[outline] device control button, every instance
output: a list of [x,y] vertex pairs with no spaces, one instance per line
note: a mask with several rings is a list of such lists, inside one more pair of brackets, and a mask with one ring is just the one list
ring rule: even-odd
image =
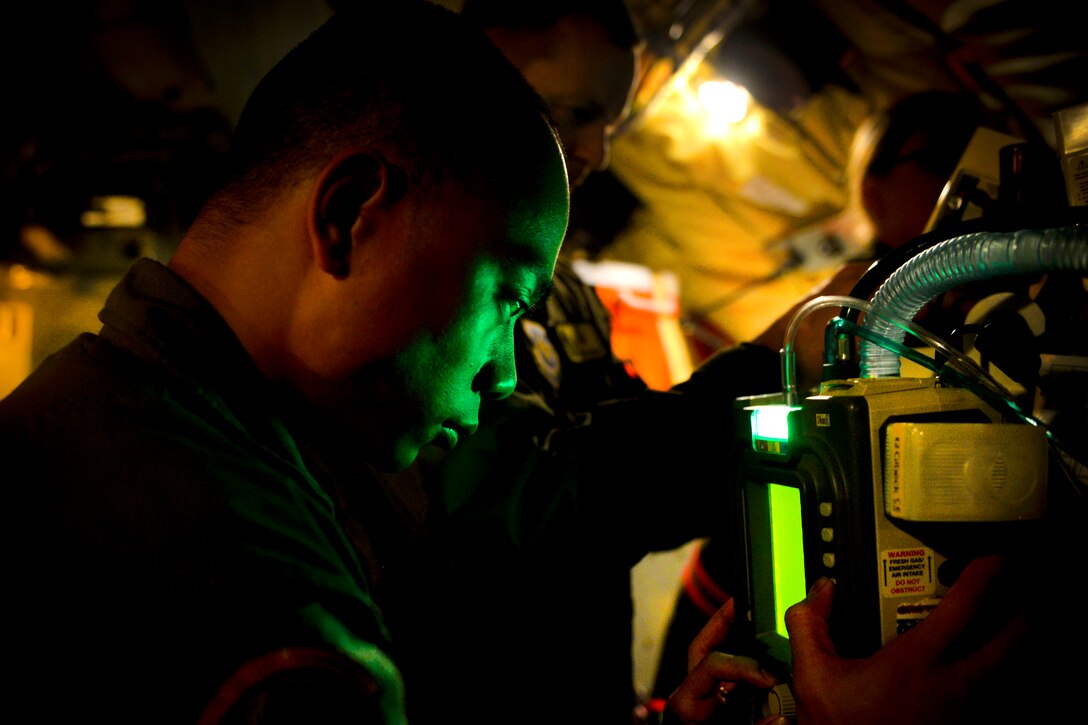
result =
[[824,553],[822,556],[822,562],[825,568],[834,568],[835,564],[835,555],[832,553]]
[[833,509],[832,507],[832,503],[828,502],[823,502],[819,504],[819,512],[821,516],[826,517],[831,517]]
[[763,707],[763,717],[778,715],[784,716],[792,719],[796,713],[796,702],[788,684],[780,684],[774,686],[768,694],[766,702]]
[[834,540],[834,529],[830,527],[823,527],[820,532],[821,538],[824,542],[830,542]]

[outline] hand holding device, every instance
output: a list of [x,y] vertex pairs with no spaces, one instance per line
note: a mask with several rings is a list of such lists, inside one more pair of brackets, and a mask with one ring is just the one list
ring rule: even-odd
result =
[[[745,714],[750,713],[752,688],[767,689],[778,683],[775,676],[762,670],[754,659],[720,652],[713,649],[726,639],[735,617],[734,603],[731,597],[711,618],[693,640],[688,649],[688,675],[669,698],[668,709],[673,717],[686,725],[721,721],[729,716],[721,710],[742,708]],[[759,725],[784,725],[785,720],[770,716],[760,721]]]
[[797,700],[798,722],[803,725],[872,722],[892,725],[925,722],[931,724],[958,722],[982,696],[999,696],[989,679],[1027,634],[1027,622],[1020,612],[995,621],[990,605],[1005,598],[995,595],[1001,581],[1002,557],[986,556],[969,562],[939,605],[918,626],[893,639],[867,659],[839,658],[830,636],[829,623],[834,585],[829,579],[820,579],[811,589],[806,599],[791,607],[786,614],[793,659],[793,692]]

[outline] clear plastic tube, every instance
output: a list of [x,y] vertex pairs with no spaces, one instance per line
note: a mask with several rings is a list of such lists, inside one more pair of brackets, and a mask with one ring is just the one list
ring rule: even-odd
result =
[[[953,238],[940,243],[910,259],[890,276],[873,295],[861,327],[871,330],[875,336],[901,343],[905,330],[892,320],[912,320],[927,303],[940,294],[968,282],[1018,274],[1060,271],[1088,271],[1088,234],[1083,226],[1070,226],[1043,230],[1023,230],[1007,233],[980,232]],[[898,377],[900,366],[899,355],[887,347],[863,339],[860,346],[861,377]]]
[[[834,306],[862,311],[869,315],[880,315],[894,328],[904,333],[909,332],[941,353],[951,360],[958,361],[966,368],[975,367],[972,361],[940,339],[911,321],[892,317],[888,312],[874,309],[870,303],[864,300],[847,296],[820,296],[808,301],[798,309],[787,325],[781,352],[781,378],[785,402],[790,405],[796,405],[798,401],[795,341],[796,335],[802,321],[810,314],[820,309]],[[877,339],[884,340],[873,333]]]
[[810,314],[822,308],[837,305],[841,307],[866,311],[870,308],[869,303],[860,299],[843,296],[820,296],[810,300],[800,307],[788,322],[780,352],[782,389],[786,404],[796,406],[798,399],[796,365],[795,338],[801,322]]
[[993,406],[1028,423],[1045,427],[1042,423],[1021,410],[1012,395],[973,360],[914,322],[889,317],[886,312],[873,309],[870,303],[857,298],[838,296],[823,296],[812,299],[800,308],[788,324],[781,353],[781,367],[784,403],[791,406],[799,405],[799,395],[797,390],[795,340],[797,330],[802,320],[816,310],[831,306],[835,306],[862,311],[869,315],[882,315],[892,325],[905,333],[910,333],[945,357],[945,362],[941,364],[918,353],[900,342],[891,340],[877,333],[840,318],[839,323],[848,328],[853,328],[858,337],[880,346],[886,346],[898,356],[906,356],[937,374],[971,390]]

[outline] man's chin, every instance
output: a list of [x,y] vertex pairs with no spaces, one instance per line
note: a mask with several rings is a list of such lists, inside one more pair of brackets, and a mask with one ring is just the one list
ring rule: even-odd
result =
[[377,470],[384,473],[399,473],[409,468],[414,463],[420,452],[420,448],[416,445],[402,443],[389,450],[377,452],[371,457],[371,465]]

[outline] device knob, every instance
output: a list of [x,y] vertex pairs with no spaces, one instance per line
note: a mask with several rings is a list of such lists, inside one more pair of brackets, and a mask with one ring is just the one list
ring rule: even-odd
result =
[[795,718],[796,710],[796,701],[788,684],[780,684],[774,686],[768,694],[766,702],[763,708],[763,716],[781,715],[791,719]]

